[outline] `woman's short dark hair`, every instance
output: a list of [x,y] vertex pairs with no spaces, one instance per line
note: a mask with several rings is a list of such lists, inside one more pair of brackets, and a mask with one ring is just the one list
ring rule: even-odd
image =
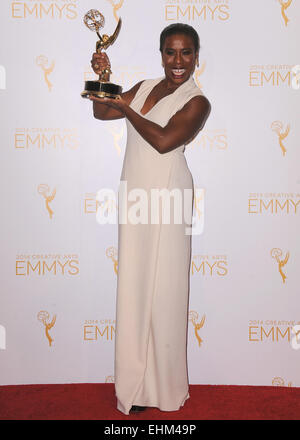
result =
[[180,34],[184,34],[192,38],[194,43],[195,51],[197,53],[200,47],[200,41],[199,36],[196,30],[191,26],[187,24],[179,23],[174,23],[164,28],[160,35],[160,49],[159,49],[162,53],[163,49],[163,48],[166,38],[170,36],[171,35]]

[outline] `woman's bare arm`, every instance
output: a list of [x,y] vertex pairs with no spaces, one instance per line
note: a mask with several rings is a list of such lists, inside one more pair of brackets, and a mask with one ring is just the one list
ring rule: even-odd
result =
[[[211,106],[209,101],[204,95],[199,95],[189,99],[191,100],[169,120],[168,124],[164,127],[147,119],[136,112],[128,105],[122,97],[118,99],[103,98],[102,102],[108,106],[121,112],[127,118],[142,137],[155,149],[161,154],[163,154],[173,150],[180,146],[185,144],[189,141],[203,128],[208,117],[211,111]],[[99,102],[100,98],[91,96],[90,99]]]
[[186,143],[193,138],[198,131],[202,129],[211,111],[211,107],[210,103],[206,97],[202,95],[192,98],[186,105],[171,118],[166,126],[162,127],[159,125],[142,117],[131,108],[125,104],[123,110],[125,115],[142,137],[156,149],[159,153],[163,154],[173,150]]

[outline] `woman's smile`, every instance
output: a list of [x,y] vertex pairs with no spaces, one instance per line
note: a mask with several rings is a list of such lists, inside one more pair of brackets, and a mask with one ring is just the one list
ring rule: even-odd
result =
[[179,78],[183,77],[185,72],[186,72],[186,69],[172,69],[172,71],[173,77],[178,78]]

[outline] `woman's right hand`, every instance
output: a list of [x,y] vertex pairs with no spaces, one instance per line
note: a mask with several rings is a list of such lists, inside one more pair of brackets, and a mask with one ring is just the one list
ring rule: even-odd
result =
[[110,66],[110,61],[106,53],[104,52],[100,52],[102,53],[93,53],[92,59],[91,61],[91,65],[94,72],[99,75],[101,72],[102,71],[106,69],[110,70],[111,64]]

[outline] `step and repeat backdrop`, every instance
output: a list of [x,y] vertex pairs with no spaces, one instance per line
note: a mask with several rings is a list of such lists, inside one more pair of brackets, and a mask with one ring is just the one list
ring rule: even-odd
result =
[[[114,382],[115,307],[118,266],[118,245],[117,224],[99,224],[96,213],[103,207],[96,197],[99,190],[109,188],[117,195],[126,145],[126,124],[124,120],[100,121],[93,118],[92,103],[80,96],[86,80],[97,79],[89,65],[98,37],[84,25],[83,18],[89,9],[97,9],[105,16],[105,25],[100,34],[112,35],[121,16],[123,24],[117,40],[107,51],[112,67],[112,81],[123,86],[124,91],[143,79],[163,77],[159,47],[160,31],[169,24],[179,22],[190,24],[199,32],[201,46],[199,64],[194,74],[194,80],[211,102],[212,110],[205,127],[187,147],[185,153],[198,192],[194,202],[194,214],[201,226],[199,233],[192,236],[188,341],[189,384],[262,385],[300,387],[300,295],[299,284],[300,250],[299,228],[300,212],[300,123],[300,4],[297,0],[5,0],[0,5],[1,40],[0,67],[2,196],[1,233],[0,358],[0,384],[93,383]],[[117,214],[117,204],[109,208]]]

